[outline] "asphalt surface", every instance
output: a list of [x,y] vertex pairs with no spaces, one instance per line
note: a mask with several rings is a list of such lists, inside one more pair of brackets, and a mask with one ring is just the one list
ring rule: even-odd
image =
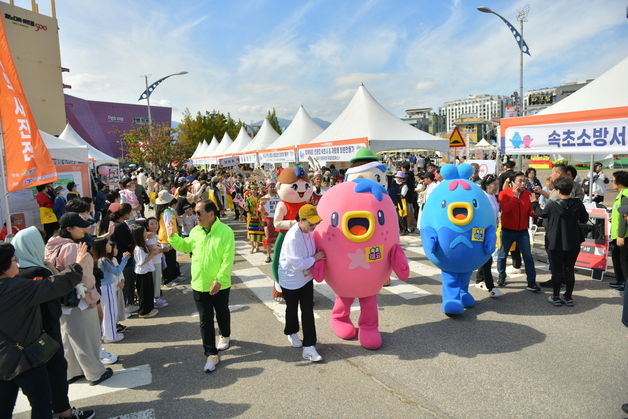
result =
[[[380,295],[380,326],[385,344],[377,351],[364,350],[356,340],[344,341],[333,335],[328,324],[332,303],[322,288],[315,288],[318,342],[317,346],[325,361],[315,364],[302,360],[300,349],[289,347],[282,325],[271,308],[260,299],[271,285],[271,264],[251,264],[252,258],[263,259],[263,255],[248,255],[248,247],[240,246],[233,272],[262,271],[262,288],[234,275],[230,303],[240,309],[232,313],[232,347],[223,352],[215,373],[202,373],[205,360],[200,342],[198,319],[189,287],[187,256],[180,256],[186,277],[185,283],[163,292],[170,305],[152,319],[128,318],[125,341],[104,346],[121,358],[114,371],[149,364],[152,377],[151,384],[130,388],[118,384],[100,396],[78,395],[72,405],[97,409],[97,417],[217,418],[240,417],[263,418],[326,417],[499,418],[509,417],[542,418],[622,418],[621,405],[628,402],[628,330],[620,323],[622,298],[604,282],[591,281],[586,274],[578,274],[574,293],[575,307],[555,307],[546,302],[549,290],[536,294],[525,291],[525,275],[512,275],[500,299],[490,299],[485,292],[473,287],[471,291],[479,303],[459,318],[449,318],[440,312],[440,285],[420,251],[417,234],[402,238],[414,268],[408,283],[420,296],[407,296],[384,289]],[[243,225],[229,220],[240,244],[244,238]],[[538,281],[550,278],[539,261]],[[16,418],[30,417],[24,412]]]

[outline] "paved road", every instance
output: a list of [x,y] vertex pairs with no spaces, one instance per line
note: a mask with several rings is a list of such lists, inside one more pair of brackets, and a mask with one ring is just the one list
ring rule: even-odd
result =
[[[342,341],[330,332],[328,322],[332,304],[330,289],[324,284],[316,286],[317,328],[323,363],[311,364],[302,360],[300,350],[289,347],[281,323],[283,307],[270,300],[270,266],[261,254],[250,255],[240,223],[233,225],[238,243],[232,295],[232,347],[224,353],[215,373],[203,374],[204,359],[199,337],[197,313],[190,294],[189,281],[164,292],[170,304],[155,319],[128,319],[127,340],[105,347],[122,358],[114,378],[94,388],[80,382],[70,386],[74,405],[95,407],[99,418],[120,418],[325,417],[500,418],[509,417],[622,418],[620,404],[628,402],[628,375],[626,357],[628,350],[628,330],[620,324],[621,298],[604,283],[593,282],[584,275],[577,276],[574,307],[554,307],[546,302],[547,292],[535,295],[524,290],[525,276],[515,273],[499,299],[489,299],[485,292],[472,288],[478,304],[456,320],[440,313],[440,285],[437,272],[421,252],[417,235],[402,238],[411,261],[412,276],[406,284],[396,280],[380,294],[380,323],[385,345],[378,351],[364,350],[356,340]],[[539,281],[549,278],[545,265],[539,262]],[[24,412],[18,418],[29,417]]]

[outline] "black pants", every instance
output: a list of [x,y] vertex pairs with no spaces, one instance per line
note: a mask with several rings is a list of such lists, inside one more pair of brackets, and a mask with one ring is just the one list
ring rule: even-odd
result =
[[219,291],[216,295],[212,295],[206,292],[193,291],[193,297],[199,313],[201,335],[205,356],[214,355],[218,353],[215,340],[214,313],[215,313],[221,337],[230,337],[230,322],[229,301],[230,287]]
[[284,334],[288,335],[299,332],[298,308],[301,307],[301,324],[303,328],[303,346],[314,346],[317,340],[313,307],[313,281],[311,280],[301,288],[292,290],[281,287],[286,305]]
[[43,224],[45,234],[44,241],[46,242],[50,239],[59,228],[59,223],[57,222],[52,222],[54,223]]
[[16,402],[19,388],[25,394],[29,401],[31,406],[31,419],[52,419],[51,392],[47,369],[44,365],[29,370],[21,374],[10,381],[0,380],[0,419],[11,419],[13,410]]
[[520,269],[522,265],[522,258],[521,253],[518,247],[513,250],[510,253],[512,260],[512,266],[517,269]]
[[136,282],[138,290],[139,300],[139,308],[138,315],[144,315],[150,313],[154,308],[154,285],[152,272],[141,274],[136,274]]
[[123,270],[124,284],[123,293],[125,300],[126,305],[130,305],[135,303],[136,297],[135,290],[136,284],[136,275],[134,271],[134,266],[135,264],[133,259],[130,259],[127,264]]
[[176,250],[172,249],[169,251],[164,253],[165,261],[166,265],[163,270],[163,278],[162,280],[165,285],[171,282],[175,279],[180,275],[180,270],[176,258]]
[[580,249],[566,251],[560,250],[549,250],[549,257],[551,261],[551,277],[553,288],[553,295],[556,297],[560,295],[561,286],[563,282],[566,284],[565,296],[571,298],[575,282],[575,275],[574,268]]
[[55,413],[61,413],[71,408],[68,397],[67,369],[68,365],[64,356],[64,352],[60,330],[60,325],[57,331],[47,330],[45,331],[60,344],[60,348],[50,360],[46,364],[52,396],[52,408]]
[[628,272],[628,269],[624,271],[624,267],[622,263],[622,259],[621,250],[624,249],[624,253],[628,249],[625,245],[621,247],[616,245],[616,241],[615,239],[611,241],[611,256],[613,264],[616,282],[625,283],[626,276],[623,272]]
[[476,283],[485,282],[486,287],[490,292],[494,287],[494,283],[491,268],[492,268],[492,264],[493,260],[490,256],[486,263],[479,268],[476,275]]

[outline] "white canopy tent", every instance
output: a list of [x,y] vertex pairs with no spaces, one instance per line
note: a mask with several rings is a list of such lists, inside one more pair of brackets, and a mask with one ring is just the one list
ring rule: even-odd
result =
[[207,146],[206,140],[202,140],[202,141],[198,143],[196,148],[195,149],[195,150],[191,156],[190,159],[193,159],[198,158],[199,152],[204,149],[203,148]]
[[89,163],[90,160],[88,154],[88,146],[73,144],[40,130],[43,139],[50,154],[53,159],[61,160],[74,161],[82,163]]
[[388,111],[372,97],[364,85],[360,85],[349,104],[330,126],[308,144],[299,146],[299,161],[306,161],[311,156],[323,161],[348,161],[359,148],[368,146],[373,152],[414,149],[419,150],[423,149],[440,151],[446,153],[450,149],[448,140],[431,135],[416,128],[402,121]]
[[225,154],[236,154],[242,151],[252,140],[246,131],[246,129],[242,126],[232,145],[226,150]]
[[549,107],[535,115],[527,117],[501,119],[500,131],[502,144],[502,152],[509,154],[556,154],[573,156],[587,154],[592,161],[596,158],[603,158],[609,154],[628,154],[628,144],[626,140],[628,121],[628,56],[622,61],[590,83],[556,104]]
[[301,105],[289,126],[286,129],[277,139],[264,150],[259,151],[259,159],[260,163],[285,163],[296,162],[296,156],[295,147],[307,143],[318,136],[323,130],[309,115],[302,105]]
[[265,149],[271,144],[280,136],[271,126],[267,119],[265,119],[262,124],[261,128],[251,142],[241,151],[240,158],[240,163],[251,163],[253,164],[258,162],[257,156],[257,152]]
[[69,143],[70,143],[82,146],[87,146],[88,150],[88,158],[97,167],[101,165],[111,165],[115,166],[119,165],[118,159],[110,156],[94,147],[82,138],[72,127],[69,123],[68,123],[63,131],[59,136],[59,138]]
[[205,155],[205,151],[208,147],[208,143],[204,140],[198,145],[197,149],[191,158],[193,164],[203,164],[203,156]]
[[225,132],[222,139],[214,151],[209,153],[210,157],[215,157],[222,156],[226,154],[226,152],[233,143],[233,141],[227,132]]

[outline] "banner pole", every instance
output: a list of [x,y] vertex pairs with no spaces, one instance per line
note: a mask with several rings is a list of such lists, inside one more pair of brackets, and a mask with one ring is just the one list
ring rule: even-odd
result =
[[5,169],[5,162],[4,139],[4,134],[2,130],[2,125],[0,120],[0,154],[1,152],[0,161],[0,173],[2,177],[1,187],[2,205],[6,214],[6,218],[5,221],[7,230],[7,239],[12,233],[12,229],[9,204],[8,198],[7,175]]

